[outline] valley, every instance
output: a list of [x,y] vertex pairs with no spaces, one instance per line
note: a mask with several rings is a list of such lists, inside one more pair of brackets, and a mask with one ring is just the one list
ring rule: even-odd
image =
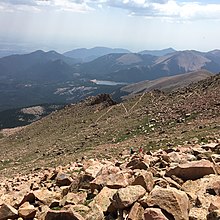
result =
[[[117,101],[120,101],[123,95],[127,95],[130,90],[120,89],[125,86],[120,83],[130,84],[140,82],[147,80],[156,80],[165,77],[174,76],[196,71],[203,69],[215,74],[219,71],[220,67],[219,58],[220,50],[216,50],[205,53],[197,51],[176,51],[172,49],[167,49],[159,51],[150,51],[146,50],[138,53],[133,53],[124,49],[116,49],[97,47],[89,50],[83,49],[77,49],[69,53],[60,54],[55,51],[46,52],[39,50],[26,54],[12,55],[0,58],[0,111],[50,103],[62,104],[75,103],[89,96],[96,95],[102,93],[111,93]],[[95,79],[101,81],[110,81],[116,83],[109,85],[103,85],[91,81]],[[194,77],[194,80],[199,80],[199,78]],[[88,61],[87,57],[93,57]]]

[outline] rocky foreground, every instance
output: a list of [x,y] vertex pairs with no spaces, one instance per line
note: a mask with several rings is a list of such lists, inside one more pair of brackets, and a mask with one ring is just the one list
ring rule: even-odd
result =
[[112,161],[104,160],[100,161],[93,159],[88,160],[84,159],[79,162],[74,162],[64,167],[60,167],[36,171],[28,175],[22,175],[9,179],[4,179],[0,184],[0,220],[12,219],[67,220],[96,220],[100,219],[155,220],[202,220],[207,219],[209,220],[220,219],[220,139],[214,142],[202,145],[184,146],[163,150],[158,150],[153,152],[137,153],[130,155],[122,155],[120,161]]

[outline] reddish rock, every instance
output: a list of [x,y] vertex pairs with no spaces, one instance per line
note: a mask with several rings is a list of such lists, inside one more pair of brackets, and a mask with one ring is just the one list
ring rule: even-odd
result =
[[115,209],[112,204],[112,200],[113,196],[117,191],[116,189],[112,189],[105,187],[100,191],[100,192],[93,200],[89,205],[91,207],[95,205],[97,205],[99,206],[101,211],[104,212],[113,212]]
[[175,189],[177,188],[170,187],[165,189],[157,186],[150,193],[148,198],[147,199],[147,203],[149,207],[153,206],[157,206],[162,209],[164,210],[173,216],[175,220],[185,220],[189,218],[188,214],[189,208],[189,200],[185,192]]
[[142,169],[147,170],[149,166],[148,165],[148,164],[144,162],[146,161],[144,161],[139,158],[136,158],[132,160],[127,164],[127,168],[134,169]]
[[[77,205],[69,205],[71,206],[67,209],[70,209],[74,211],[74,212],[81,213],[79,214],[83,217],[87,216],[86,215],[90,210],[90,208],[89,207],[84,205],[79,204]],[[64,207],[64,208],[65,209],[67,206]]]
[[35,197],[34,193],[30,192],[31,193],[27,193],[23,198],[19,205],[19,206],[26,202],[33,203],[35,201]]
[[220,180],[216,180],[214,181],[213,181],[207,186],[206,191],[207,192],[212,195],[215,195],[220,196]]
[[128,220],[142,220],[142,217],[144,212],[144,208],[139,204],[141,203],[136,202],[132,207],[128,216]]
[[103,188],[101,187],[107,186],[108,188],[117,189],[128,186],[131,181],[131,177],[132,177],[131,173],[127,172],[119,172],[119,173],[107,175],[100,175],[91,182],[90,181],[90,186],[92,190],[97,189],[99,190]]
[[35,207],[34,206],[29,204],[29,202],[26,202],[20,206],[18,212],[19,216],[25,219],[33,219],[35,216],[37,211]]
[[18,211],[11,206],[7,204],[4,203],[0,208],[0,220],[16,219],[18,216]]
[[108,165],[104,165],[100,171],[98,172],[97,176],[101,175],[103,176],[112,174],[116,174],[116,173],[120,172],[120,168],[112,165],[106,164]]
[[69,193],[65,196],[63,198],[61,202],[60,201],[60,206],[64,206],[69,204],[71,205],[82,204],[86,201],[87,195],[87,193],[85,192],[79,192],[77,193]]
[[113,197],[113,205],[118,209],[123,209],[130,206],[134,203],[139,199],[145,195],[146,191],[143,187],[139,185],[134,185],[136,186],[127,186],[126,188],[122,188],[117,191]]
[[218,143],[209,143],[207,144],[201,146],[201,147],[206,150],[212,150],[213,151],[220,146],[220,144]]
[[60,199],[59,194],[55,192],[50,191],[47,189],[42,189],[38,190],[33,192],[33,193],[36,199],[37,200],[46,205],[50,205],[53,200],[56,199]]
[[46,214],[45,215],[44,220],[84,220],[84,218],[79,214],[73,211],[69,210],[58,210],[60,211],[52,210],[48,210]]
[[215,201],[212,201],[210,205],[208,210],[210,211],[208,212],[214,212],[212,211],[219,210],[220,212],[220,197],[217,197],[213,200]]
[[92,178],[96,178],[99,172],[100,172],[104,165],[101,163],[97,161],[93,161],[89,167],[85,169],[85,174],[92,177]]
[[102,220],[106,219],[104,217],[104,215],[101,209],[98,205],[93,205],[95,206],[92,206],[89,212],[85,217],[86,220]]
[[153,189],[154,183],[153,174],[150,172],[148,172],[144,170],[141,170],[135,173],[134,182],[133,180],[132,185],[140,185],[145,188],[147,192],[149,192]]
[[57,174],[56,179],[56,184],[59,186],[69,186],[71,184],[72,180],[69,175],[68,175],[64,173],[61,172]]
[[143,220],[168,220],[168,218],[166,218],[166,216],[162,213],[161,209],[157,208],[148,208],[146,209],[145,209],[144,213]]
[[194,155],[190,154],[181,153],[177,152],[172,152],[168,154],[169,160],[170,162],[179,163],[186,163],[188,161],[195,161],[196,159],[196,157]]
[[195,180],[201,178],[206,175],[213,174],[215,174],[214,164],[207,160],[201,160],[199,161],[195,161],[182,164],[179,165],[174,168],[170,168],[166,173],[167,176],[171,176],[174,175],[184,180]]

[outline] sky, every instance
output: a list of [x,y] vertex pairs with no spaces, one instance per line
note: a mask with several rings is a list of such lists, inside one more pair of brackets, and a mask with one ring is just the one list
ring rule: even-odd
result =
[[33,50],[37,49],[50,50],[56,50],[59,52],[63,52],[77,48],[91,48],[97,46],[103,46],[115,48],[125,48],[135,52],[148,49],[151,50],[171,47],[178,50],[195,49],[193,50],[208,51],[220,48],[220,0],[197,0],[193,1],[185,0],[0,0],[0,50]]

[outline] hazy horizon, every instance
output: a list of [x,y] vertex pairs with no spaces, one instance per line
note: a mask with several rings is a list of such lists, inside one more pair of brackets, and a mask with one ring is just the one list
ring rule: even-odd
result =
[[55,50],[61,53],[78,48],[92,48],[98,46],[114,48],[124,48],[133,52],[137,52],[143,50],[158,50],[171,47],[177,50],[196,50],[205,52],[220,48],[219,43],[220,33],[218,29],[220,18],[220,2],[216,0],[200,0],[196,1],[182,0],[120,0],[118,1],[102,0],[17,0],[0,0],[0,24],[1,28],[0,37],[0,50],[15,50],[28,52],[40,49],[47,51],[51,50]]

